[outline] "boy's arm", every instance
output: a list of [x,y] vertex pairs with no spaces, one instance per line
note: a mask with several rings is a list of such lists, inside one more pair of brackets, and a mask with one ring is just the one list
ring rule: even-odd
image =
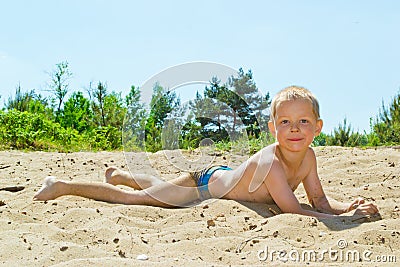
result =
[[314,152],[312,150],[312,156],[307,159],[310,165],[310,171],[307,177],[302,181],[303,185],[308,197],[310,204],[319,211],[330,214],[334,214],[338,215],[346,212],[350,210],[350,204],[343,203],[332,199],[328,199],[323,190],[319,177],[318,177],[316,160]]
[[287,182],[284,172],[279,167],[273,166],[270,171],[266,180],[265,178],[265,183],[271,196],[279,208],[285,213],[291,213],[322,218],[329,218],[334,217],[334,215],[317,212],[303,209],[294,194],[292,190]]
[[311,163],[311,170],[308,176],[303,180],[303,184],[308,197],[309,201],[313,207],[322,212],[330,214],[334,214],[338,215],[344,213],[357,209],[356,213],[363,214],[374,214],[378,212],[377,208],[374,204],[370,203],[365,203],[364,199],[360,198],[355,199],[352,203],[343,203],[327,197],[324,192],[320,181],[317,172],[317,167],[315,155],[311,149],[312,153],[312,157],[309,158],[309,162]]

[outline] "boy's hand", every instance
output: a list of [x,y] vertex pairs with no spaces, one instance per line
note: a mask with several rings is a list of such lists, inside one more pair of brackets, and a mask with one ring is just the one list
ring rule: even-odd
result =
[[354,210],[360,206],[360,205],[365,203],[365,200],[363,198],[359,197],[356,199],[351,203],[350,204],[346,211],[347,212]]
[[354,214],[355,215],[372,215],[378,213],[378,209],[376,205],[370,202],[368,203],[363,203],[356,208]]
[[378,209],[376,205],[370,202],[368,203],[366,203],[364,199],[360,197],[359,197],[352,202],[347,210],[347,212],[350,211],[355,210],[354,214],[357,215],[370,215],[378,213]]

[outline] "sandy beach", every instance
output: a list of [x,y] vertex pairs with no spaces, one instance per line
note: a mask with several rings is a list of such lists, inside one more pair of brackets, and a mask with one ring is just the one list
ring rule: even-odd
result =
[[[131,153],[126,156],[123,152],[67,153],[0,151],[0,266],[206,266],[251,265],[262,266],[271,265],[302,266],[307,262],[311,266],[334,266],[341,264],[359,266],[397,266],[400,262],[400,148],[372,148],[368,149],[333,147],[317,147],[316,152],[320,177],[327,195],[340,201],[349,201],[359,196],[376,203],[380,210],[380,217],[356,218],[349,214],[335,219],[323,220],[292,214],[281,214],[275,205],[245,203],[223,200],[208,201],[190,208],[173,209],[139,206],[127,206],[101,202],[70,196],[66,196],[52,201],[38,202],[32,200],[33,195],[41,186],[43,178],[49,175],[72,181],[103,182],[105,168],[112,165],[145,173],[159,174],[168,180],[180,174],[180,169],[193,167],[190,160],[181,166],[181,159],[200,160],[200,156],[194,152],[170,151],[151,154]],[[247,156],[234,156],[227,154],[217,154],[202,159],[237,166]],[[301,187],[295,192],[301,202],[307,205],[305,192]]]

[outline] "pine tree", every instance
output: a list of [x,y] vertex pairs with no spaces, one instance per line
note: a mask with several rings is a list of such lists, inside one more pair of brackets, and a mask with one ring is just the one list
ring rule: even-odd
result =
[[380,144],[400,144],[400,93],[398,93],[392,100],[387,109],[382,101],[382,108],[378,116],[372,126],[373,132],[378,138]]
[[234,93],[234,95],[228,98],[229,104],[227,104],[235,110],[238,114],[244,125],[246,126],[247,134],[258,138],[261,131],[267,131],[267,123],[269,119],[268,112],[268,108],[271,102],[269,92],[264,96],[261,95],[254,81],[252,72],[250,69],[246,74],[241,67],[238,73],[238,77],[232,76],[227,83]]
[[105,104],[105,99],[108,94],[107,89],[107,84],[100,81],[99,81],[96,88],[92,88],[92,85],[89,86],[88,92],[91,102],[92,109],[94,113],[94,119],[98,127],[99,126],[105,126],[106,124],[104,102]]
[[49,90],[54,96],[56,103],[57,101],[56,117],[56,121],[58,121],[58,118],[60,114],[63,102],[69,90],[69,81],[72,77],[73,75],[71,71],[69,69],[69,63],[66,61],[56,64],[56,69],[55,69],[50,73],[49,73],[51,80],[49,86]]
[[82,92],[78,91],[78,92],[73,93],[71,97],[65,102],[64,107],[62,112],[61,125],[65,128],[69,127],[77,130],[81,133],[90,129],[93,116],[92,110],[90,108],[90,101],[84,97]]
[[131,86],[131,90],[125,99],[125,103],[127,111],[124,119],[123,132],[123,144],[125,151],[144,151],[145,149],[144,145],[145,141],[146,110],[144,108],[144,104],[140,100],[141,94],[139,89],[134,86]]
[[174,109],[178,109],[180,105],[180,100],[177,96],[175,92],[166,90],[158,84],[153,87],[153,93],[152,98],[150,104],[150,110],[145,129],[146,142],[145,146],[147,151],[154,152],[163,149],[163,141],[161,137],[165,120],[168,116]]

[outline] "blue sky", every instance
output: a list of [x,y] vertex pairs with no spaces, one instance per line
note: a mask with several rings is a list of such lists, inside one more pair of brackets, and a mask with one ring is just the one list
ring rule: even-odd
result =
[[346,117],[355,130],[369,130],[369,119],[377,115],[383,99],[387,104],[400,90],[400,1],[392,0],[370,1],[366,0],[306,1],[168,1],[96,1],[92,0],[78,1],[25,1],[1,1],[0,32],[0,106],[13,94],[19,82],[24,90],[35,89],[43,94],[49,79],[48,73],[59,62],[68,61],[74,76],[71,82],[71,90],[80,90],[89,87],[89,82],[106,81],[110,90],[126,93],[132,85],[139,86],[152,76],[168,67],[191,61],[207,61],[220,63],[236,68],[251,69],[258,88],[264,93],[269,92],[273,95],[286,86],[295,84],[309,88],[320,100],[322,118],[325,123],[324,132],[329,133]]

